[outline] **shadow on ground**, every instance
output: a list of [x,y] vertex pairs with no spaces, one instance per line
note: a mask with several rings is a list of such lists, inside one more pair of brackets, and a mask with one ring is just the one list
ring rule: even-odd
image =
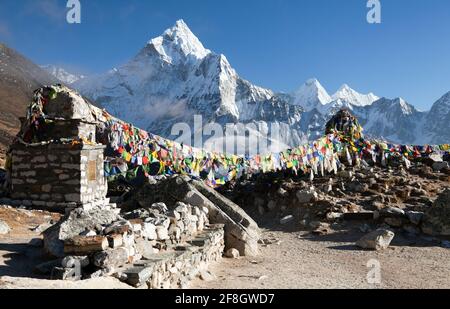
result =
[[45,257],[42,253],[42,248],[35,248],[26,243],[4,243],[0,241],[0,252],[2,252],[2,260],[0,260],[0,276],[20,277],[43,279],[46,277],[36,274],[34,271],[35,266],[46,261]]
[[[308,229],[302,226],[295,220],[287,224],[283,225],[279,223],[280,218],[275,217],[269,213],[262,216],[255,211],[250,211],[249,215],[256,221],[260,228],[269,231],[289,233],[299,233],[301,238],[309,241],[320,242],[342,243],[342,245],[330,246],[328,248],[333,250],[350,251],[360,251],[361,249],[354,244],[367,233],[361,232],[360,227],[365,224],[370,226],[374,230],[378,226],[368,221],[348,221],[333,225],[330,233],[323,235],[314,234]],[[406,232],[400,229],[391,229],[397,234],[391,244],[392,247],[415,247],[419,248],[430,247],[439,247],[440,243],[439,239],[433,239],[429,238],[424,235],[414,235]]]

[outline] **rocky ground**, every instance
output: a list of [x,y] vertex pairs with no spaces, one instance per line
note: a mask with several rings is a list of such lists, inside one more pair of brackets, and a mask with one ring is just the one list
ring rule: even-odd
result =
[[[210,267],[213,276],[190,283],[192,288],[408,288],[450,288],[450,174],[447,161],[440,164],[421,162],[407,169],[404,165],[389,168],[373,167],[352,167],[340,170],[337,175],[318,176],[311,182],[308,177],[297,177],[290,175],[267,175],[222,188],[221,192],[238,204],[252,216],[263,230],[260,242],[261,254],[255,258],[241,257],[235,252],[227,252],[228,257]],[[96,278],[78,284],[41,280],[32,280],[26,278],[40,278],[34,271],[34,267],[46,258],[42,255],[40,233],[59,219],[59,215],[35,210],[17,209],[4,206],[0,208],[0,252],[0,287],[12,288],[17,287],[59,287],[66,288],[98,286],[102,279]],[[122,288],[121,283],[106,277],[111,288]]]
[[[399,288],[446,288],[450,288],[450,280],[449,271],[450,267],[449,250],[443,247],[427,238],[410,238],[398,235],[387,251],[368,251],[359,249],[354,243],[365,234],[360,232],[357,224],[342,231],[337,231],[325,236],[315,235],[297,229],[280,226],[264,231],[263,237],[271,240],[271,244],[263,247],[261,256],[257,258],[224,259],[210,268],[216,279],[210,282],[198,280],[191,285],[192,288],[209,289],[266,289],[270,288],[289,289],[304,289],[317,288],[321,289],[338,288],[357,288],[370,289],[386,288],[390,289]],[[376,284],[370,284],[367,279],[373,264],[367,264],[374,259],[379,262],[381,267],[380,271],[381,281]]]
[[14,209],[8,206],[0,206],[0,225],[5,224],[9,227],[9,233],[0,233],[0,277],[4,276],[19,277],[33,277],[42,278],[42,276],[35,274],[33,270],[35,266],[43,262],[47,259],[41,250],[42,244],[42,232],[59,220],[60,216],[59,214],[45,212],[41,211],[21,209]]
[[[283,223],[295,221],[304,229],[312,231],[317,234],[327,234],[344,222],[359,220],[374,225],[371,227],[365,224],[361,227],[362,231],[369,232],[376,227],[399,229],[413,235],[425,234],[435,236],[439,235],[450,236],[450,218],[447,213],[449,205],[450,171],[447,162],[442,162],[439,169],[434,169],[426,164],[418,163],[408,169],[403,166],[386,168],[376,167],[357,167],[343,168],[335,175],[328,175],[317,177],[312,181],[303,177],[275,174],[267,175],[219,189],[223,194],[235,202],[256,218],[267,218],[271,222],[277,221]],[[439,196],[438,205],[434,205]]]
[[[450,270],[449,249],[443,248],[436,240],[427,236],[415,237],[400,235],[394,240],[389,249],[382,251],[364,251],[355,246],[355,242],[365,234],[358,229],[364,222],[352,222],[339,230],[327,235],[314,235],[307,231],[301,231],[300,227],[293,222],[286,225],[274,224],[270,227],[268,221],[262,237],[268,244],[261,247],[261,256],[254,258],[223,259],[218,263],[214,263],[210,269],[215,278],[211,281],[195,280],[189,288],[231,288],[254,288],[258,289],[277,288],[450,288],[450,283],[449,268]],[[0,209],[1,218],[9,223],[13,232],[6,237],[0,235],[0,288],[100,288],[104,287],[125,289],[130,287],[113,278],[99,278],[78,282],[29,279],[39,277],[32,269],[44,259],[36,259],[40,251],[28,243],[40,234],[29,229],[46,223],[49,219],[45,213],[35,212],[32,220],[20,211],[13,211],[24,224],[14,224],[14,217]],[[366,278],[370,268],[366,264],[372,259],[377,259],[381,265],[381,284],[369,284]]]
[[[207,217],[207,209],[201,209],[177,202],[170,212],[164,203],[152,204],[145,208],[141,208],[119,214],[120,209],[105,206],[89,209],[77,208],[64,216],[59,214],[27,209],[23,207],[0,206],[0,287],[15,288],[96,288],[102,284],[106,287],[121,288],[120,281],[128,284],[127,286],[156,288],[185,287],[190,276],[210,276],[206,266],[211,262],[221,258],[223,250],[223,226],[209,224]],[[81,284],[71,283],[63,281],[76,281]],[[121,280],[112,280],[113,277]]]

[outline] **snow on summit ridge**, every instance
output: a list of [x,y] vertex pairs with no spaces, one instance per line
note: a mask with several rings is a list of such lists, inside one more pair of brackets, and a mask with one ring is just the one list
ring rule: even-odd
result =
[[167,30],[160,36],[149,41],[147,45],[153,46],[158,53],[162,56],[164,60],[171,63],[180,59],[180,55],[187,57],[191,57],[197,60],[206,58],[205,57],[212,52],[205,48],[198,38],[193,33],[183,20],[178,20],[175,25]]
[[316,78],[311,78],[304,83],[294,94],[294,104],[303,107],[307,112],[321,105],[325,105],[332,101],[331,97],[328,93]]
[[[403,100],[380,98],[373,93],[362,94],[344,84],[332,97],[316,78],[309,79],[296,91],[291,94],[274,93],[272,90],[259,87],[240,77],[224,55],[214,53],[205,47],[183,20],[179,20],[161,35],[149,41],[134,57],[124,64],[102,74],[77,81],[73,85],[80,93],[91,99],[115,116],[158,135],[173,139],[171,129],[175,123],[187,123],[192,129],[193,115],[201,115],[205,124],[214,122],[224,126],[229,123],[254,124],[263,131],[269,128],[271,124],[279,124],[281,136],[278,143],[294,147],[322,136],[326,123],[335,112],[342,108],[350,109],[367,129],[366,133],[371,136],[382,137],[394,142],[424,144],[433,141],[442,141],[441,136],[449,136],[450,110],[450,99],[448,94],[435,104],[434,112],[420,112]],[[423,123],[433,123],[437,125],[425,130]],[[429,135],[422,133],[424,130],[438,133]]]
[[351,88],[346,84],[345,84],[332,96],[333,100],[337,100],[339,99],[355,106],[366,106],[371,105],[371,104],[379,99],[380,98],[372,93],[370,93],[365,95],[358,92]]

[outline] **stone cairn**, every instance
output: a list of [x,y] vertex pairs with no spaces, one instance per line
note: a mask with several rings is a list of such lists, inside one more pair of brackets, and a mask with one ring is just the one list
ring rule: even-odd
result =
[[39,270],[55,279],[66,280],[78,280],[106,276],[113,276],[135,287],[144,286],[151,288],[174,288],[185,287],[195,277],[204,275],[210,262],[221,260],[224,248],[224,236],[223,225],[210,225],[208,218],[208,210],[179,202],[171,210],[162,202],[119,215],[117,209],[94,208],[89,211],[78,207],[57,224],[44,232],[44,247],[46,252],[58,259],[38,266]]
[[78,207],[91,208],[97,206],[112,206],[106,196],[108,189],[103,167],[105,146],[100,144],[96,143],[96,126],[99,112],[95,110],[79,96],[75,96],[69,91],[59,91],[56,96],[54,87],[45,87],[36,91],[32,103],[29,108],[27,117],[21,118],[22,126],[21,131],[11,146],[9,152],[10,164],[10,196],[18,204],[28,206],[47,208],[51,210],[70,210]]
[[[152,196],[154,201],[140,200],[125,211],[119,208],[106,197],[108,189],[104,171],[104,146],[96,141],[96,130],[101,123],[106,121],[102,111],[89,103],[75,92],[63,86],[53,86],[37,89],[26,118],[22,118],[22,129],[10,148],[7,180],[11,199],[1,199],[6,204],[64,212],[65,216],[56,224],[44,231],[44,249],[53,260],[37,266],[37,271],[54,279],[67,280],[80,280],[104,276],[113,276],[135,287],[144,286],[151,288],[169,288],[186,287],[194,277],[212,278],[207,269],[210,262],[217,261],[222,257],[225,247],[237,251],[242,255],[257,254],[258,226],[238,206],[222,197],[206,191],[202,194],[180,177],[167,180],[168,186],[158,194],[150,187],[143,187],[144,196]],[[164,203],[173,192],[179,192],[177,199]],[[175,188],[184,187],[185,191]]]

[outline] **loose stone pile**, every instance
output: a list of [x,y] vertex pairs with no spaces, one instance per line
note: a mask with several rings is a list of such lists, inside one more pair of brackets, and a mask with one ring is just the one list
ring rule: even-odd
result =
[[[448,166],[448,158],[435,158],[414,162],[407,166],[401,162],[390,167],[383,167],[364,165],[347,167],[342,165],[337,174],[316,177],[312,182],[310,179],[283,174],[262,175],[250,181],[244,181],[223,188],[221,192],[249,211],[275,222],[286,224],[294,222],[316,234],[330,233],[336,224],[351,221],[365,221],[360,230],[368,233],[375,230],[374,234],[359,242],[363,248],[382,249],[392,241],[392,232],[403,232],[409,235],[418,235],[422,234],[441,237],[450,235],[450,170]],[[367,239],[371,239],[373,245],[367,245]]]
[[258,226],[254,220],[240,207],[211,188],[207,186],[202,182],[193,180],[188,177],[178,176],[174,176],[157,182],[153,182],[142,187],[130,194],[130,198],[120,206],[124,209],[149,205],[159,201],[163,201],[171,208],[176,208],[179,200],[198,209],[208,210],[210,222],[224,225],[226,250],[233,249],[237,249],[242,256],[257,256],[259,252],[258,242],[260,238],[260,231]]
[[146,285],[150,288],[185,287],[190,280],[206,271],[208,263],[220,259],[224,249],[224,238],[223,225],[209,225],[208,209],[196,207],[178,201],[170,210],[164,203],[156,203],[143,208],[120,214],[120,209],[109,207],[95,207],[89,210],[77,208],[55,225],[44,232],[44,247],[47,252],[58,259],[37,267],[43,272],[51,275],[53,279],[76,280],[105,276],[114,276],[134,286]]

